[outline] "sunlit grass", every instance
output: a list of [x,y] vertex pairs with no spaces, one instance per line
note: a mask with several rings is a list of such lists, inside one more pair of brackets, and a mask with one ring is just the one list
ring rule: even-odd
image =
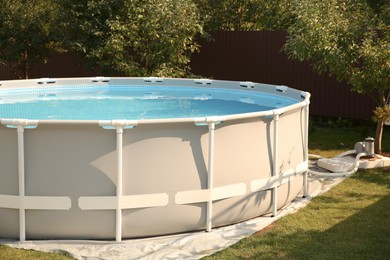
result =
[[46,253],[38,251],[32,250],[18,249],[3,245],[0,244],[0,259],[3,260],[23,260],[27,259],[32,260],[64,260],[75,259],[71,257],[64,253]]
[[390,206],[390,169],[377,169],[360,171],[352,177],[346,180],[323,195],[315,198],[307,207],[302,209],[297,213],[283,218],[275,222],[267,232],[261,232],[239,242],[231,247],[204,259],[390,259]]

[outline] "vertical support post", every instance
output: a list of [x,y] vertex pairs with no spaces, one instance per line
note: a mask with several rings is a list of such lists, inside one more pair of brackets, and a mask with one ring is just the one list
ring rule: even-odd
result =
[[[17,125],[18,147],[18,177],[19,185],[18,183],[19,192],[19,196],[23,198],[25,195],[25,168],[24,147],[24,127],[21,125]],[[24,205],[20,205],[22,206],[19,209],[19,240],[21,241],[25,241],[26,239],[25,212]]]
[[[117,182],[116,195],[119,202],[119,197],[123,196],[122,195],[122,177],[123,171],[122,173],[123,167],[123,127],[121,126],[117,126],[116,129],[116,139],[117,161]],[[117,204],[116,215],[116,242],[121,242],[122,238],[122,209]]]
[[[208,189],[212,189],[213,187],[214,163],[214,143],[215,123],[210,121],[209,126],[209,141],[208,162]],[[210,199],[207,203],[207,207],[206,226],[206,231],[210,233],[212,226],[212,202],[211,197]]]
[[[305,148],[304,155],[304,160],[308,165],[308,140],[309,122],[309,105],[308,101],[305,107],[304,106],[305,116],[305,126],[304,145],[304,150]],[[308,195],[308,171],[305,171],[303,175],[303,198],[306,198]]]
[[[273,158],[273,163],[272,176],[276,176],[278,173],[277,166],[278,168],[278,130],[279,114],[274,114],[274,148],[273,153],[274,151]],[[273,187],[272,190],[272,217],[275,217],[277,214],[277,187]]]

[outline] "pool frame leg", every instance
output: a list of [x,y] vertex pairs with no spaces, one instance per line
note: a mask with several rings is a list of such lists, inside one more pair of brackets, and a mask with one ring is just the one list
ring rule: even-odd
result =
[[[308,148],[309,122],[309,103],[307,100],[307,103],[304,108],[305,116],[305,126],[304,145],[304,160],[307,164],[307,168],[308,166]],[[308,188],[309,190],[308,183],[308,171],[306,171],[303,175],[303,198],[305,198],[309,195]]]
[[[122,191],[123,169],[123,127],[121,126],[117,126],[116,129],[116,135],[117,163],[117,182],[116,195],[119,203],[119,199],[122,195]],[[122,209],[117,204],[116,215],[116,242],[121,242],[122,240]]]
[[[209,125],[209,144],[208,165],[208,189],[211,190],[213,189],[213,185],[214,165],[214,152],[215,122],[211,122],[207,125]],[[211,196],[210,199],[207,203],[206,225],[206,232],[210,232],[212,228],[212,206],[213,202]]]
[[[24,147],[24,128],[22,125],[18,125],[17,127],[18,145],[18,179],[19,196],[24,198],[25,194],[25,168]],[[19,208],[19,240],[22,242],[26,240],[26,228],[25,209],[23,206]]]
[[[278,168],[278,132],[279,118],[279,114],[275,113],[273,121],[274,121],[274,136],[273,163],[272,176],[274,176],[278,175],[277,166]],[[272,215],[270,216],[275,217],[277,214],[277,187],[273,187],[272,190]]]

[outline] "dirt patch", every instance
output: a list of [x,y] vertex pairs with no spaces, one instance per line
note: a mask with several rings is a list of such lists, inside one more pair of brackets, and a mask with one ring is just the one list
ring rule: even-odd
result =
[[277,226],[277,224],[273,223],[271,223],[271,224],[260,230],[254,233],[254,235],[261,235],[271,230]]

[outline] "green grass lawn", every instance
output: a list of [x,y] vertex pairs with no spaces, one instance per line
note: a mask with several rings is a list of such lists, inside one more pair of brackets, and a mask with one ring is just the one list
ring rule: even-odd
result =
[[[317,118],[310,119],[309,136],[309,152],[315,154],[319,154],[325,157],[331,157],[348,150],[353,150],[356,142],[361,142],[367,137],[375,137],[376,124],[371,121],[358,121],[334,119],[324,119],[320,120]],[[390,127],[385,125],[382,142],[382,147],[383,151],[390,152]]]
[[[325,194],[315,198],[309,205],[295,214],[287,216],[275,222],[270,226],[226,249],[204,259],[390,259],[390,168],[360,171]],[[374,136],[375,130],[375,124],[345,121],[337,122],[315,123],[310,126],[309,144],[310,152],[324,156],[333,156],[344,151],[353,149],[355,142],[361,141],[368,136]],[[30,250],[22,250],[0,245],[0,259],[71,259],[64,255],[43,253]],[[384,151],[390,151],[390,132],[385,130],[383,147]]]
[[242,240],[236,244],[205,259],[344,259],[390,259],[390,169],[362,170],[332,189],[324,195],[314,198],[310,204],[295,214],[287,216],[275,222],[265,230]]
[[64,260],[75,259],[64,254],[56,253],[46,253],[38,251],[32,250],[17,249],[3,245],[0,245],[0,259],[3,260],[26,260],[24,259],[33,260]]

